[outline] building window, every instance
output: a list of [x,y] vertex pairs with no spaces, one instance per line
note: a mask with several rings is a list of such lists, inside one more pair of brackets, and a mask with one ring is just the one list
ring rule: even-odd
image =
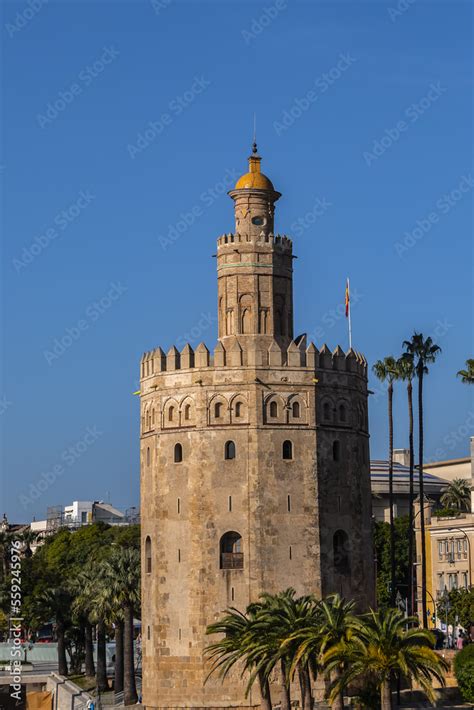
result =
[[147,639],[150,640],[151,636],[150,626],[147,626]]
[[155,421],[155,410],[153,407],[152,412],[152,424],[154,427]]
[[347,533],[342,530],[337,530],[333,537],[333,546],[334,564],[335,570],[338,574],[347,575],[350,573],[349,546],[349,541]]
[[235,417],[238,418],[242,416],[242,404],[241,402],[237,402],[235,406]]
[[346,414],[346,408],[344,404],[341,404],[339,407],[339,418],[340,422],[345,423],[346,423],[347,419]]
[[451,573],[449,574],[448,575],[448,590],[451,591],[458,588],[458,574],[456,573]]
[[177,513],[180,514],[181,510],[181,502],[179,497],[177,500]]
[[145,570],[147,574],[150,574],[152,570],[152,559],[151,542],[151,538],[147,535],[145,542]]
[[275,418],[278,417],[278,409],[277,402],[273,401],[270,404],[269,410],[270,416],[271,417]]
[[220,569],[243,569],[242,538],[236,531],[229,531],[223,535],[220,541]]
[[174,417],[174,407],[172,406],[170,406],[168,412],[168,419],[171,423],[173,421]]
[[441,559],[442,559],[445,547],[445,542],[443,541],[439,541],[438,544],[438,558]]
[[445,585],[444,578],[444,573],[438,573],[438,591],[443,593]]
[[289,546],[289,559],[292,560],[292,546]]
[[300,418],[300,405],[298,402],[294,402],[292,406],[292,414],[293,418]]
[[150,447],[147,447],[146,452],[146,465],[149,466],[150,464],[151,458]]
[[231,512],[232,512],[232,496],[229,496],[228,499],[228,511]]
[[468,572],[463,572],[462,575],[462,586],[466,589],[470,588],[469,587],[468,580]]
[[184,416],[185,420],[189,420],[190,418],[191,407],[188,403],[185,407],[184,412]]
[[289,460],[293,459],[293,446],[291,441],[287,440],[283,442],[282,451],[282,456],[284,460]]
[[336,462],[340,461],[340,442],[336,439],[333,443],[333,460]]
[[183,461],[183,451],[182,446],[180,443],[176,443],[174,449],[174,461],[175,463],[179,463]]
[[221,418],[222,414],[222,403],[219,403],[219,402],[215,404],[214,410],[214,414],[216,419]]
[[330,404],[327,402],[325,402],[323,406],[323,416],[324,420],[329,421],[331,417],[331,411]]
[[287,499],[287,508],[288,512],[291,512],[291,495],[288,494]]
[[227,441],[225,444],[225,459],[228,460],[235,459],[236,455],[236,450],[235,443],[232,441]]

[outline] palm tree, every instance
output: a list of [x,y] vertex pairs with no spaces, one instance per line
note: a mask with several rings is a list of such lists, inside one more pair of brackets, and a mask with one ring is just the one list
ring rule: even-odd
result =
[[413,613],[413,593],[414,535],[414,461],[414,426],[413,403],[413,381],[415,373],[412,359],[401,357],[397,362],[397,367],[399,378],[407,383],[407,395],[409,426],[409,527],[409,540],[408,571],[407,588],[408,610],[409,615]]
[[474,359],[466,359],[466,370],[461,370],[457,372],[457,376],[461,378],[462,382],[468,384],[474,384]]
[[224,680],[235,665],[239,663],[243,663],[242,675],[247,671],[252,672],[247,688],[248,693],[255,679],[258,678],[260,689],[262,710],[272,710],[269,681],[262,667],[256,670],[256,666],[261,664],[261,659],[256,651],[251,649],[253,635],[250,630],[252,624],[261,608],[259,603],[248,606],[245,614],[233,607],[227,610],[221,619],[207,627],[206,634],[224,634],[220,640],[208,646],[205,651],[211,662],[211,668],[205,682],[216,672]]
[[393,607],[395,603],[396,566],[395,553],[394,505],[393,482],[393,383],[398,377],[397,362],[393,356],[389,356],[376,362],[373,367],[373,371],[376,377],[382,382],[388,382],[388,411],[389,433],[389,497],[390,519],[390,556],[391,578],[390,603]]
[[38,536],[38,532],[33,531],[29,528],[20,533],[19,538],[24,545],[23,553],[25,557],[31,557],[32,555],[31,544],[37,540]]
[[[322,600],[315,608],[310,623],[305,625],[299,630],[294,631],[288,639],[296,643],[296,649],[293,655],[293,666],[298,663],[303,662],[307,663],[312,659],[318,658],[321,666],[324,667],[326,656],[333,647],[350,636],[356,620],[354,614],[355,602],[345,600],[337,594],[333,594]],[[339,710],[344,708],[342,688],[340,692],[333,700],[332,707]],[[332,670],[333,679],[340,677],[343,668],[335,666]]]
[[424,629],[428,627],[426,595],[426,548],[424,502],[423,477],[424,434],[423,417],[423,388],[424,376],[428,374],[428,364],[434,363],[441,350],[439,346],[435,344],[430,336],[425,339],[423,334],[415,332],[410,341],[404,341],[403,346],[406,350],[402,357],[412,363],[418,380],[418,419],[419,441],[419,489],[420,505],[421,553],[422,582],[421,586],[422,608],[422,617]]
[[291,704],[290,691],[290,683],[297,671],[301,694],[301,703],[304,710],[311,710],[313,703],[311,688],[311,669],[316,676],[316,656],[312,655],[295,659],[295,655],[298,649],[299,642],[294,636],[297,632],[317,625],[319,616],[317,600],[312,596],[308,595],[297,598],[294,588],[289,588],[283,592],[275,595],[261,594],[261,607],[251,628],[255,638],[255,646],[262,655],[262,666],[267,677],[269,677],[274,667],[279,663],[283,680],[283,693],[282,710],[288,710]]
[[11,533],[0,529],[0,547],[2,551],[1,555],[2,557],[2,579],[6,580],[9,570],[9,562],[10,548],[12,537]]
[[441,497],[442,504],[449,508],[453,508],[460,511],[463,510],[469,510],[471,497],[469,481],[465,479],[458,478],[451,481]]
[[79,622],[84,628],[85,664],[85,672],[86,676],[95,677],[95,667],[93,653],[92,622],[94,611],[94,595],[97,589],[98,581],[96,570],[96,566],[89,564],[81,570],[80,574],[72,584],[74,599],[72,606],[72,611],[77,617]]
[[42,591],[35,599],[35,608],[36,616],[44,623],[53,618],[55,619],[57,640],[58,666],[58,671],[60,675],[67,676],[68,672],[65,635],[70,622],[70,612],[72,600],[72,596],[68,588],[58,584]]
[[326,662],[329,669],[344,662],[344,670],[332,685],[330,696],[332,698],[356,679],[363,679],[375,682],[380,694],[382,710],[392,710],[392,695],[391,682],[395,675],[417,682],[432,703],[436,699],[432,684],[433,679],[444,685],[443,673],[450,665],[433,650],[434,638],[430,631],[412,625],[418,622],[415,617],[405,618],[401,612],[395,609],[376,612],[372,610],[366,615],[358,619],[353,632],[348,639],[343,640],[326,654]]
[[134,660],[134,628],[133,623],[134,611],[138,610],[140,601],[140,554],[137,549],[130,547],[116,547],[104,564],[105,572],[105,583],[109,585],[111,593],[116,600],[116,604],[121,606],[123,611],[124,625],[123,643],[124,649],[124,705],[131,705],[136,703],[138,699],[136,688]]

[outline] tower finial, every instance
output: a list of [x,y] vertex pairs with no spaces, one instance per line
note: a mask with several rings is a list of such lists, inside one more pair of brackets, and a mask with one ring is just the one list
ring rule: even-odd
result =
[[252,152],[254,156],[258,155],[258,152],[256,138],[256,113],[254,113],[254,122],[253,141]]

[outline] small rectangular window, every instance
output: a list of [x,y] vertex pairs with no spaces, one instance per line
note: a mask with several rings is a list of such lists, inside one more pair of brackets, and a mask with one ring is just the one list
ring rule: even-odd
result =
[[179,515],[180,513],[181,506],[180,503],[180,498],[178,498],[177,501],[177,511]]
[[229,512],[232,512],[232,496],[229,495],[228,500],[228,508]]
[[178,633],[179,640],[181,641],[182,637],[182,633],[181,628],[179,628]]
[[291,512],[291,495],[288,494],[287,499],[287,508],[288,512]]
[[235,591],[233,586],[231,589],[231,600],[234,601],[235,601]]
[[292,557],[292,546],[289,546],[289,558],[291,561]]
[[181,560],[181,551],[182,550],[178,549],[178,561],[180,564]]
[[150,626],[147,626],[147,639],[150,640],[151,636]]

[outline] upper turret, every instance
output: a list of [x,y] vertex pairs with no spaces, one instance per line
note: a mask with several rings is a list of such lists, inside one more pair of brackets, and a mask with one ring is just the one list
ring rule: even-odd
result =
[[272,234],[274,226],[274,204],[282,194],[275,190],[271,180],[261,172],[261,159],[257,151],[257,144],[254,142],[252,153],[248,159],[249,163],[249,171],[240,177],[233,190],[228,193],[235,203],[235,229],[236,233],[254,237]]

